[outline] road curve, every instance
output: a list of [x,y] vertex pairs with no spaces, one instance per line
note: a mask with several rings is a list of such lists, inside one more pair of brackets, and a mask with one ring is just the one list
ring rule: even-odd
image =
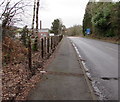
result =
[[69,37],[70,40],[75,44],[78,49],[80,54],[81,54],[83,60],[84,58],[87,69],[88,68],[91,74],[93,80],[94,79],[96,81],[96,85],[102,93],[105,99],[116,100],[118,99],[118,45],[116,44],[109,43],[101,41],[90,39],[78,37]]

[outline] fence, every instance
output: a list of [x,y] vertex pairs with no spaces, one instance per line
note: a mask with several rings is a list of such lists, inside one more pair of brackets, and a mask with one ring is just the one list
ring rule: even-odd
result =
[[[3,92],[2,96],[3,100],[9,99],[10,100],[15,100],[19,95],[23,97],[21,94],[26,87],[28,87],[28,84],[31,78],[35,73],[36,75],[36,70],[37,72],[39,68],[43,68],[43,67],[45,60],[49,58],[51,54],[52,54],[63,37],[61,34],[60,36],[56,36],[46,37],[39,39],[39,40],[36,44],[37,44],[38,50],[37,51],[33,51],[32,48],[32,44],[35,44],[31,42],[32,41],[31,39],[27,39],[27,42],[28,46],[25,46],[23,45],[24,43],[18,39],[16,39],[9,37],[5,37],[5,38],[2,42],[2,59],[3,69],[2,82]],[[31,83],[30,85],[32,85]]]
[[[42,60],[43,61],[49,58],[50,56],[54,51],[61,40],[62,40],[63,36],[64,35],[55,35],[57,36],[52,36],[40,38],[37,45],[38,49],[37,53],[32,56],[32,57],[30,55],[29,58],[29,66],[30,70],[34,73],[35,69],[41,66],[40,64]],[[33,57],[37,58],[37,61],[35,61],[34,60],[33,58],[35,58]],[[31,51],[29,55],[33,53]],[[34,62],[34,66],[33,64],[33,60]]]
[[62,35],[58,36],[46,37],[40,39],[41,43],[41,55],[42,59],[45,59],[49,57],[53,52],[58,44],[61,40],[62,39]]
[[[37,41],[37,46],[38,50],[37,51],[33,51],[32,47],[33,45],[31,41],[29,39],[28,43],[28,47],[25,49],[26,48],[22,46],[24,45],[18,42],[20,41],[16,40],[14,42],[14,39],[10,38],[12,39],[8,38],[6,39],[7,43],[5,44],[4,45],[4,41],[2,45],[3,45],[3,49],[5,54],[5,56],[3,56],[3,64],[16,63],[24,63],[22,64],[26,63],[28,68],[32,72],[34,72],[37,68],[42,66],[41,62],[44,63],[42,62],[50,57],[50,56],[54,51],[56,47],[63,37],[62,35],[52,36],[40,38],[38,42]],[[17,42],[17,46],[16,44]],[[27,49],[29,50],[26,50]]]

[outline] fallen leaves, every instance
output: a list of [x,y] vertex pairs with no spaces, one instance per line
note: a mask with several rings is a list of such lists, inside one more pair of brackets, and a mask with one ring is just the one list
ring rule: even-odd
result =
[[34,87],[35,87],[36,83],[39,82],[42,74],[46,74],[47,72],[43,70],[43,66],[46,64],[46,60],[41,59],[40,53],[39,51],[34,53],[32,53],[32,69],[34,73],[34,74],[30,72],[30,69],[28,67],[28,49],[24,47],[20,41],[7,37],[6,37],[4,41],[3,42],[3,48],[2,57],[3,57],[2,61],[4,66],[3,65],[2,82],[2,100],[25,100],[27,96],[28,95],[30,90]]
[[3,100],[10,99],[12,98],[10,97],[15,97],[20,91],[22,89],[24,84],[28,81],[30,73],[30,71],[24,67],[26,66],[22,65],[24,64],[12,65],[11,64],[3,68],[2,83],[3,96]]

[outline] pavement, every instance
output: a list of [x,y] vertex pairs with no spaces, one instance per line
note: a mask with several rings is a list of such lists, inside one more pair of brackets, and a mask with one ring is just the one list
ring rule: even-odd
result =
[[118,55],[118,45],[98,40],[91,39],[79,37],[69,37],[69,38],[76,46],[82,58],[83,59],[85,60],[85,64],[91,75],[92,79],[96,82],[95,84],[98,88],[104,97],[105,100],[118,100]]
[[28,100],[93,100],[93,98],[89,87],[86,80],[85,76],[83,72],[83,70],[80,66],[77,55],[69,39],[67,38],[63,38],[63,39],[55,56],[56,56],[54,60],[48,65],[46,69],[48,73],[43,75],[43,79],[38,83],[34,89],[32,89],[28,97]]

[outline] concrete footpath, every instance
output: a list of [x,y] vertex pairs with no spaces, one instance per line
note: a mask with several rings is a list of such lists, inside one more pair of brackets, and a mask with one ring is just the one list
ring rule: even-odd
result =
[[69,39],[65,38],[62,41],[58,51],[55,56],[56,56],[54,60],[50,63],[46,69],[48,72],[48,73],[43,75],[43,79],[37,84],[36,88],[31,91],[28,97],[28,100],[93,100],[92,96],[84,75],[81,67],[80,66],[79,62],[78,62],[76,53]]

